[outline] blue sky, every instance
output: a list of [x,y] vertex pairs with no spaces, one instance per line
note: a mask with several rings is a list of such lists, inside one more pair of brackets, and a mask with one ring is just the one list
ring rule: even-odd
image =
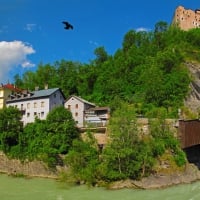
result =
[[[0,0],[0,82],[5,83],[8,81],[12,82],[13,76],[17,73],[22,74],[27,70],[36,70],[39,63],[47,64],[48,63],[52,64],[56,61],[60,61],[62,59],[84,63],[88,63],[95,58],[94,51],[97,47],[103,46],[109,55],[113,55],[117,49],[121,48],[124,35],[130,30],[138,30],[142,29],[149,30],[153,30],[156,23],[160,21],[171,22],[174,12],[177,6],[181,5],[188,9],[193,9],[200,8],[200,3],[196,0],[136,0],[59,0]],[[73,26],[74,30],[65,30],[62,21],[69,21]]]

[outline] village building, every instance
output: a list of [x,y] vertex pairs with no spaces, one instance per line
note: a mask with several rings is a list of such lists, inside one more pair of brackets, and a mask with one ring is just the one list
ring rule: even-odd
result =
[[13,85],[9,83],[4,85],[2,84],[1,83],[0,90],[0,109],[2,109],[6,107],[6,101],[10,95],[16,93],[14,92],[21,93],[21,89],[20,89]]
[[65,104],[65,108],[66,108],[71,111],[73,117],[76,122],[78,127],[80,128],[83,127],[87,127],[91,126],[95,127],[106,126],[109,119],[110,109],[107,107],[99,107],[92,103],[87,101],[80,97],[73,95],[66,100]]
[[30,91],[25,91],[18,93],[17,92],[9,95],[9,97],[6,102],[7,107],[9,106],[13,106],[18,108],[22,113],[22,121],[24,125],[31,123],[35,121],[35,118],[38,118],[42,120],[46,119],[47,115],[51,110],[57,106],[64,106],[65,98],[65,97],[62,91],[58,88],[54,88],[50,89],[47,88],[42,90],[37,90],[29,92]]
[[93,107],[95,108],[90,108],[87,110],[85,110],[84,114],[85,114],[84,116],[85,126],[96,127],[103,127],[107,126],[108,121],[110,116],[110,108],[108,107]]

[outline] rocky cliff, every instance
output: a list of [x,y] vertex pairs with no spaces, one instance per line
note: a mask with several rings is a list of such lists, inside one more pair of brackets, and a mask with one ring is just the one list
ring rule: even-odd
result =
[[200,63],[190,62],[186,62],[185,64],[187,67],[190,73],[192,80],[189,87],[190,87],[190,90],[188,95],[185,99],[184,105],[187,107],[194,113],[198,116],[199,116],[200,110]]

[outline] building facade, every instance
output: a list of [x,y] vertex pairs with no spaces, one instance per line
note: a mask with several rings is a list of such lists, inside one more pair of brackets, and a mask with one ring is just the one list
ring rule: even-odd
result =
[[110,115],[110,108],[108,107],[98,107],[94,104],[83,99],[74,95],[72,95],[66,100],[65,104],[65,108],[71,111],[73,117],[77,124],[77,127],[81,128],[88,127],[104,127],[107,125]]
[[193,10],[189,9],[186,9],[182,6],[178,6],[175,11],[173,19],[172,24],[174,24],[181,28],[182,30],[186,30],[186,31],[193,28],[200,28],[200,9]]
[[18,108],[22,113],[22,121],[24,125],[31,123],[35,121],[35,118],[38,118],[42,120],[46,119],[47,115],[51,110],[57,106],[61,106],[62,104],[64,107],[65,98],[64,94],[62,92],[59,88],[51,88],[53,89],[48,89],[32,91],[33,92],[25,91],[21,92],[23,93],[15,93],[10,95],[8,100],[6,101],[6,105],[9,106],[13,106]]
[[103,127],[107,126],[108,121],[110,117],[110,108],[108,107],[95,107],[93,108],[89,108],[89,109],[85,111],[85,116],[84,118],[85,122],[85,126],[98,127]]
[[6,101],[9,97],[10,95],[16,92],[21,93],[21,90],[13,85],[8,83],[9,84],[2,85],[4,84],[1,84],[0,89],[0,109],[2,109],[6,107]]
[[78,127],[83,127],[85,126],[84,122],[85,114],[85,110],[88,110],[90,108],[94,108],[95,106],[95,104],[89,102],[81,98],[74,95],[70,96],[66,101],[65,104],[65,108],[69,110],[70,111],[71,111],[73,117],[76,122]]

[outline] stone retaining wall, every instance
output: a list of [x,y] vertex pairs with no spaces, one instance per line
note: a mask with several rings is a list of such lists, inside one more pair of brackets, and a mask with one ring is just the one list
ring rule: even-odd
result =
[[49,168],[43,162],[39,161],[26,162],[26,161],[23,163],[16,159],[10,159],[2,152],[0,152],[0,172],[14,175],[19,175],[21,174],[26,176],[37,177],[42,177],[55,178],[57,177],[57,173],[53,171],[49,170]]

